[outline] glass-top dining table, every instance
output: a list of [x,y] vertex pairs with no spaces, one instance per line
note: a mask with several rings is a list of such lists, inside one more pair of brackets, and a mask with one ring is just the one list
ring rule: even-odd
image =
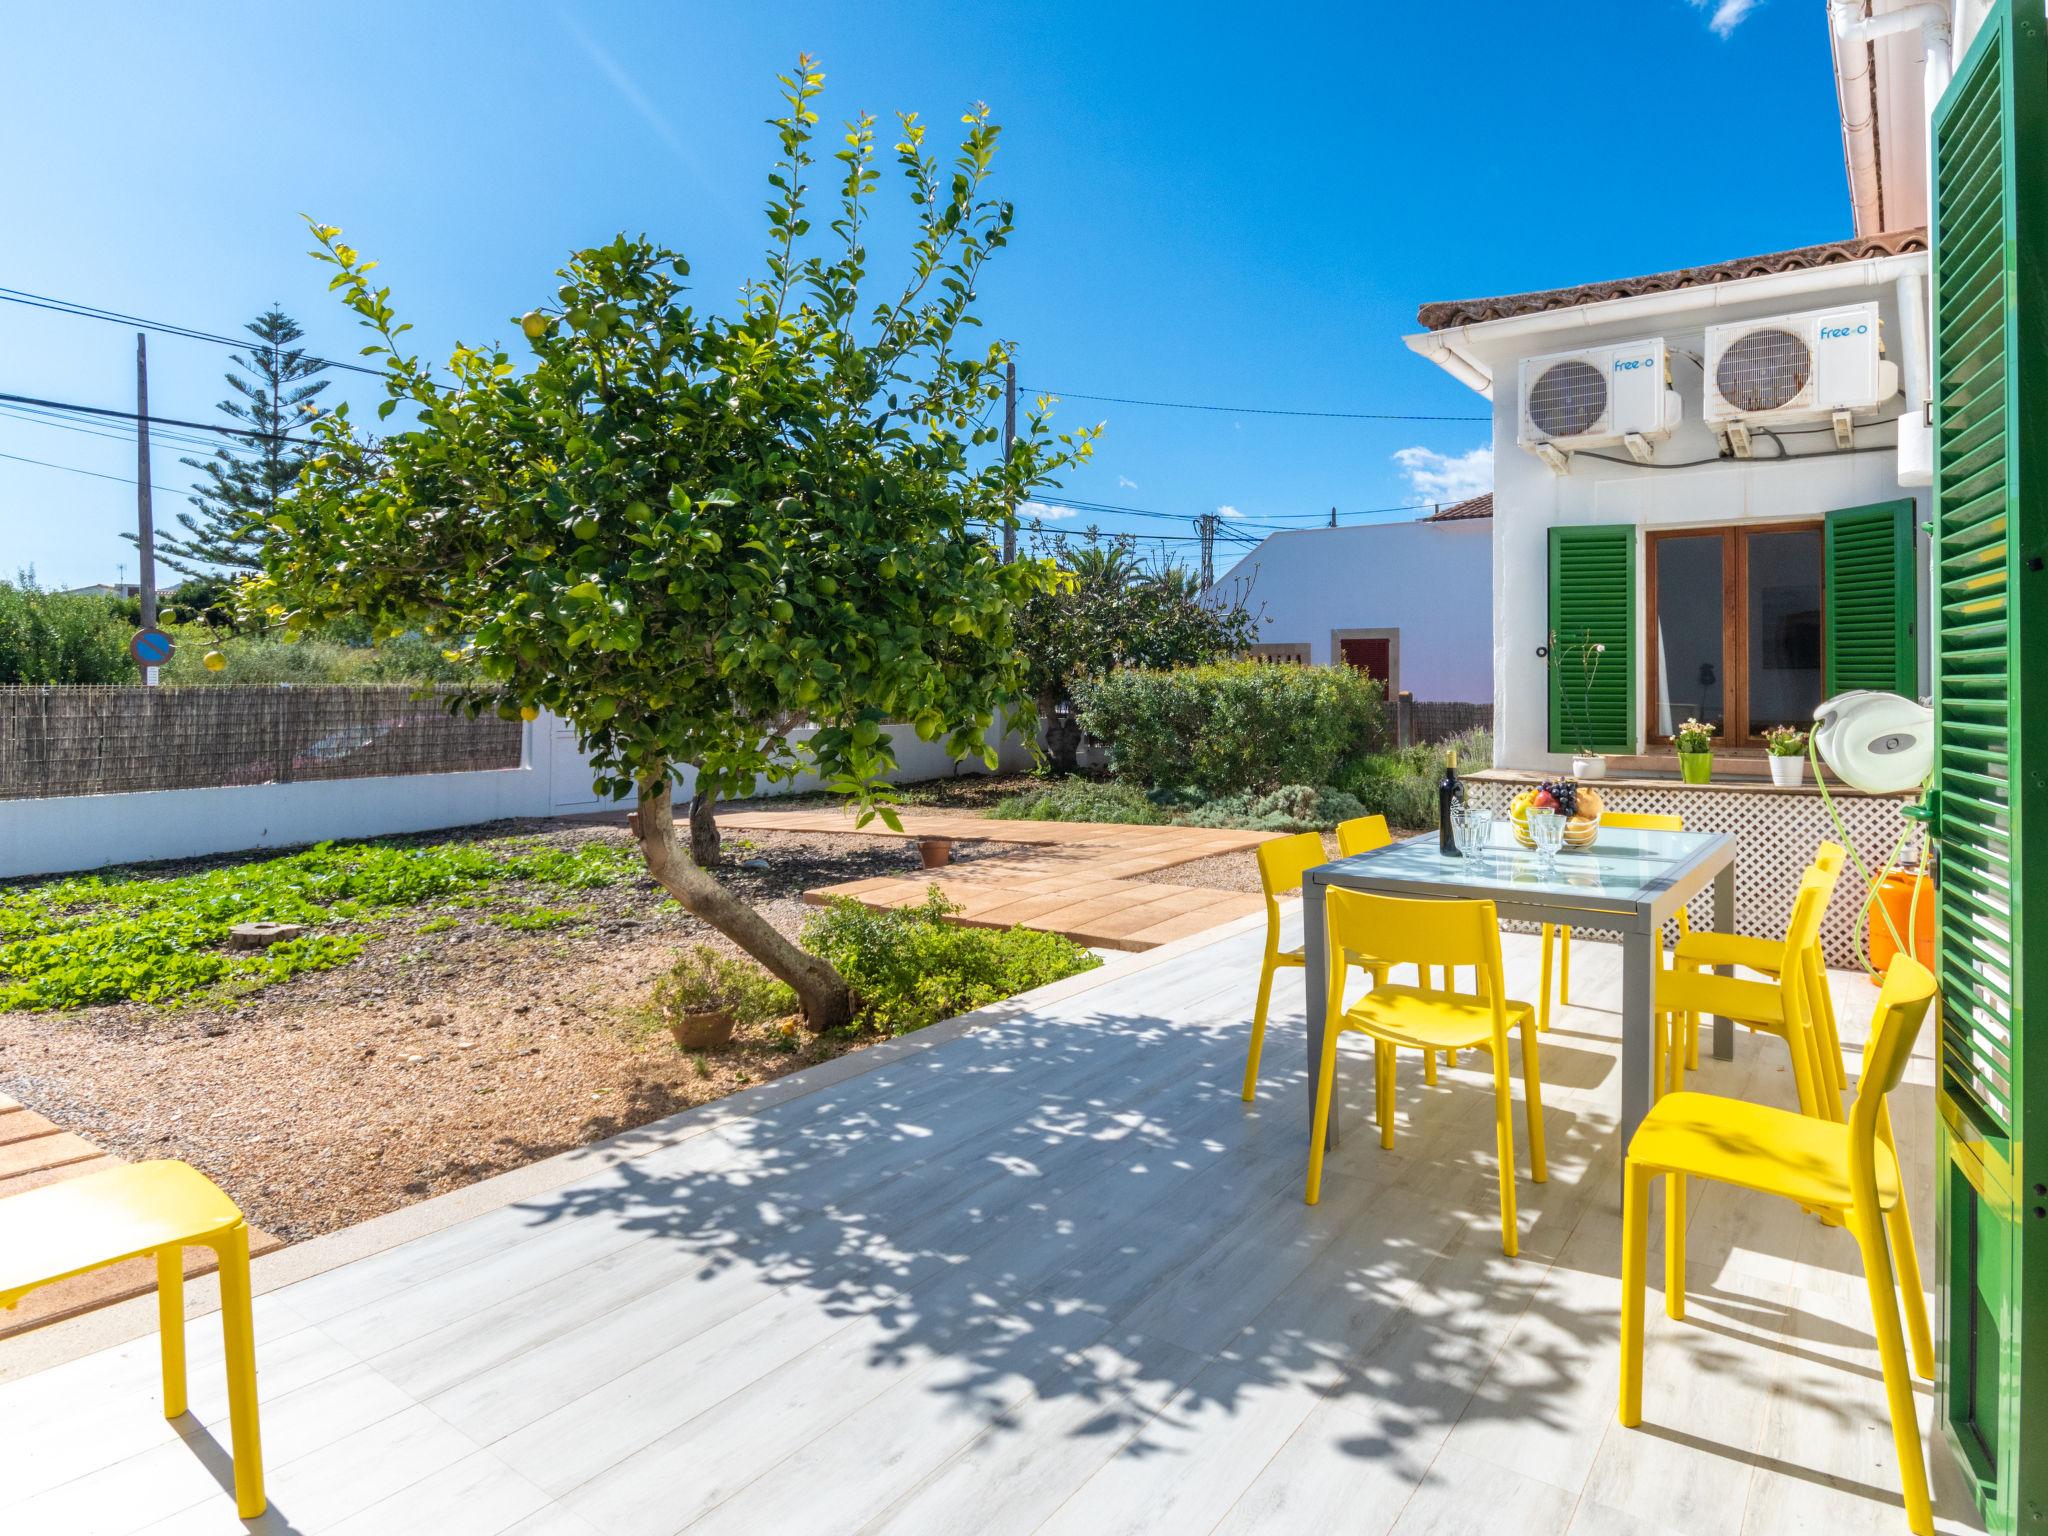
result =
[[[1535,851],[1520,846],[1506,821],[1496,821],[1483,858],[1444,856],[1433,832],[1308,870],[1302,883],[1307,1006],[1307,1111],[1311,1116],[1324,1035],[1327,979],[1326,893],[1333,888],[1412,898],[1492,899],[1501,918],[1621,933],[1623,948],[1621,1145],[1625,1147],[1653,1101],[1653,998],[1664,924],[1711,883],[1714,891],[1712,927],[1724,932],[1733,930],[1736,842],[1729,834],[1603,829],[1590,847],[1563,850],[1547,872]],[[1732,1021],[1715,1018],[1711,1053],[1723,1060],[1733,1055]],[[1334,1149],[1338,1139],[1338,1104],[1332,1101],[1327,1144]]]

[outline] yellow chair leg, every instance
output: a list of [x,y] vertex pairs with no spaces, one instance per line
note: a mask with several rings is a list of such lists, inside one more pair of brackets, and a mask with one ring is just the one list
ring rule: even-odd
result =
[[1558,993],[1558,1000],[1561,1006],[1570,1006],[1569,990],[1570,984],[1572,929],[1568,926],[1562,926],[1560,930],[1560,977]]
[[238,1224],[213,1243],[219,1258],[219,1277],[237,1512],[242,1519],[252,1519],[267,1509],[260,1439],[247,1226]]
[[1305,1203],[1312,1205],[1318,1204],[1324,1163],[1326,1138],[1331,1100],[1333,1091],[1339,1029],[1328,1028],[1325,1035],[1323,1052],[1319,1070],[1312,1127],[1310,1156],[1305,1187]]
[[183,1253],[181,1247],[169,1247],[157,1251],[158,1289],[164,1412],[166,1419],[175,1419],[187,1412],[187,1385],[183,1283]]
[[1686,1041],[1686,1068],[1696,1073],[1699,1069],[1699,1014],[1690,1012],[1685,1015]]
[[1643,1360],[1648,1230],[1648,1171],[1629,1160],[1625,1169],[1625,1179],[1621,1298],[1619,1422],[1626,1427],[1636,1427],[1641,1421]]
[[1888,1239],[1895,1257],[1900,1290],[1915,1374],[1930,1382],[1935,1376],[1934,1348],[1911,1225],[1902,1193],[1899,1201],[1885,1216]]
[[1395,1144],[1394,1075],[1396,1048],[1390,1044],[1374,1039],[1374,1056],[1376,1117],[1383,1149],[1391,1150]]
[[1553,948],[1555,937],[1555,929],[1553,925],[1543,924],[1541,934],[1541,953],[1539,999],[1539,1029],[1546,1030],[1550,1029],[1552,1008],[1551,993]]
[[1432,1050],[1424,1050],[1424,1071],[1425,1085],[1434,1086],[1438,1083],[1437,1058],[1437,1053]]
[[1518,1252],[1518,1227],[1515,1192],[1515,1170],[1512,1139],[1511,1113],[1512,1099],[1505,1045],[1496,1047],[1494,1057],[1496,1114],[1503,1254],[1512,1259]]
[[1933,1524],[1915,1402],[1900,1326],[1891,1262],[1877,1213],[1860,1210],[1850,1212],[1850,1222],[1861,1248],[1880,1356],[1908,1525],[1919,1536],[1932,1536]]
[[1456,1069],[1457,1064],[1457,1051],[1454,1049],[1449,1049],[1444,1052],[1446,1068]]
[[1686,1304],[1686,1212],[1687,1186],[1684,1174],[1672,1172],[1665,1175],[1664,1186],[1666,1224],[1665,1255],[1666,1260],[1665,1309],[1668,1317],[1675,1320],[1684,1319]]
[[1525,1021],[1519,1026],[1522,1048],[1528,1134],[1532,1164],[1532,1181],[1540,1184],[1547,1182],[1547,1157],[1541,1097],[1539,1051],[1536,1034]]
[[1243,1100],[1250,1103],[1254,1100],[1263,1040],[1276,966],[1273,954],[1269,951],[1263,963],[1258,990],[1242,1093]]

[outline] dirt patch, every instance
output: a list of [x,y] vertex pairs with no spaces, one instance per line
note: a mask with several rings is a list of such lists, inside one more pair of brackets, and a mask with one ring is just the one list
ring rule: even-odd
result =
[[[182,1157],[222,1183],[255,1225],[295,1241],[343,1226],[764,1082],[856,1046],[800,1040],[793,1048],[770,1026],[744,1031],[729,1051],[692,1057],[679,1052],[643,1011],[653,978],[690,942],[732,947],[640,875],[607,888],[563,893],[492,887],[489,903],[428,905],[376,913],[365,953],[339,970],[303,974],[228,1008],[118,1005],[60,1013],[0,1013],[0,1090],[126,1158]],[[917,854],[907,839],[751,832],[727,838],[729,884],[791,936],[811,912],[799,899],[810,886],[916,870]],[[544,842],[628,841],[623,827],[501,824],[430,840],[536,832]],[[521,931],[502,922],[541,914],[559,925]]]

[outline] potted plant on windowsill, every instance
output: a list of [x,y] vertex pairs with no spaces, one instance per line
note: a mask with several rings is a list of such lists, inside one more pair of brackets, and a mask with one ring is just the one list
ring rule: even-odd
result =
[[1561,720],[1573,743],[1572,777],[1581,780],[1605,778],[1605,757],[1593,747],[1593,686],[1607,646],[1584,631],[1578,639],[1562,639],[1552,630],[1544,655],[1554,673]]
[[1773,784],[1785,787],[1796,787],[1803,783],[1807,734],[1793,726],[1786,725],[1767,728],[1764,737]]
[[1689,784],[1705,784],[1710,782],[1713,755],[1712,742],[1715,726],[1689,717],[1679,725],[1674,733],[1674,744],[1679,758],[1682,781]]

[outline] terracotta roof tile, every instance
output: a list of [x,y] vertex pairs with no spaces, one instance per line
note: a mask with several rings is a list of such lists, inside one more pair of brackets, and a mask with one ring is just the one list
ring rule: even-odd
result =
[[1492,518],[1493,514],[1493,493],[1490,491],[1460,502],[1439,507],[1421,521],[1451,521]]
[[1929,247],[1925,228],[1915,228],[1649,275],[1511,295],[1423,304],[1417,311],[1418,322],[1430,330],[1568,308],[1616,298],[1629,297],[1925,250]]

